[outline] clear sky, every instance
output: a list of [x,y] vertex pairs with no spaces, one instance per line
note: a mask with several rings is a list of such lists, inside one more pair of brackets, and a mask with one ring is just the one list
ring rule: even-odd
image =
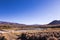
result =
[[60,0],[0,0],[0,21],[14,22],[18,23],[27,24],[46,24],[54,20],[60,20]]

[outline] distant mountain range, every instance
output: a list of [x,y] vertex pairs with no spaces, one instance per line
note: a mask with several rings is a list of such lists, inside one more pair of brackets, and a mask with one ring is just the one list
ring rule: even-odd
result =
[[29,25],[16,23],[8,22],[0,21],[0,27],[3,27],[8,26],[14,28],[31,28],[29,27],[38,28],[47,28],[52,27],[52,28],[56,27],[60,27],[60,20],[55,20],[49,23],[50,24],[42,25]]
[[7,24],[12,25],[24,25],[26,24],[22,24],[16,23],[8,22],[0,21],[0,24],[5,24],[9,25]]

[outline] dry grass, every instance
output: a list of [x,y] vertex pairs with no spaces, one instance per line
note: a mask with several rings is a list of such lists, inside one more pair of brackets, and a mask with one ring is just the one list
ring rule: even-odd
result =
[[[18,37],[16,35],[19,35],[24,32],[24,33],[38,33],[38,32],[60,32],[60,28],[55,28],[55,29],[48,28],[47,30],[25,30],[25,31],[20,30],[20,31],[11,31],[11,30],[13,30],[13,29],[9,29],[9,31],[7,31],[7,33],[2,33],[3,36],[5,36],[5,38],[7,38],[7,40],[15,40]],[[5,28],[4,30],[6,30]],[[14,29],[15,30],[15,29]],[[10,32],[9,32],[10,31]]]

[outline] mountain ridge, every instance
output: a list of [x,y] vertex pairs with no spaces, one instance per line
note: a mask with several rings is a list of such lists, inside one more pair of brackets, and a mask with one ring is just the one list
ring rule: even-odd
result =
[[60,24],[60,20],[55,20],[51,22],[50,21],[49,25],[56,25]]
[[0,27],[7,27],[5,26],[9,27],[8,26],[12,28],[32,28],[30,27],[37,28],[48,28],[52,27],[50,28],[54,27],[52,28],[58,27],[59,29],[60,25],[60,20],[55,20],[49,23],[50,24],[42,25],[29,25],[16,23],[8,22],[0,21]]

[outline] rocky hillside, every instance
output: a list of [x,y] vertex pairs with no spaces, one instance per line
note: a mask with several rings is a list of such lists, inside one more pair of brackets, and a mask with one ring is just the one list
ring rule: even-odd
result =
[[60,24],[60,20],[55,20],[50,23],[48,24],[51,25],[55,25]]

